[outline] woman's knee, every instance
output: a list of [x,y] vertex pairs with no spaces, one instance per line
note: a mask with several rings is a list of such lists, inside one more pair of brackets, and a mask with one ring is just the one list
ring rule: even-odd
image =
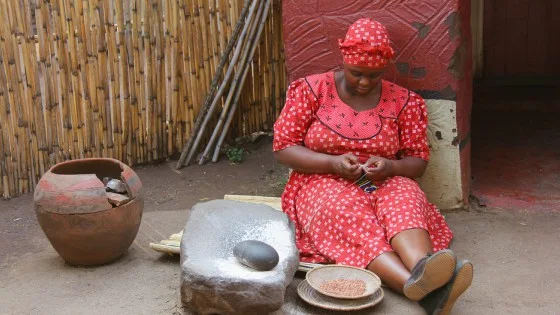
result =
[[381,195],[389,199],[393,199],[404,200],[415,203],[418,202],[422,203],[427,201],[425,194],[420,187],[417,182],[409,178],[397,176],[390,178],[388,183],[383,187],[383,191],[380,191]]
[[393,176],[395,177],[391,177],[386,180],[385,185],[388,188],[392,187],[391,188],[395,187],[402,190],[413,191],[417,191],[415,190],[421,191],[420,187],[416,181],[407,177],[399,176]]

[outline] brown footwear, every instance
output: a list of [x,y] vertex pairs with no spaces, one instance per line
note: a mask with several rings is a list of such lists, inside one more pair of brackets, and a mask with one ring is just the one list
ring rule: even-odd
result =
[[457,263],[455,272],[449,283],[427,295],[424,299],[418,302],[426,311],[430,315],[449,315],[458,297],[465,292],[472,282],[473,276],[473,267],[472,263],[466,260],[462,260]]
[[415,301],[419,301],[431,292],[445,285],[452,277],[455,270],[456,262],[456,257],[453,251],[445,249],[421,259],[411,271],[411,276],[405,284],[403,291],[405,296],[411,300]]

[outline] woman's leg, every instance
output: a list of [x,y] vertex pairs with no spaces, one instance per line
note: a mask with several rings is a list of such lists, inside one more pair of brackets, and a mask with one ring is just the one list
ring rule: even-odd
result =
[[395,252],[385,252],[371,261],[367,267],[367,269],[373,272],[379,276],[384,284],[385,284],[390,288],[395,291],[402,294],[404,285],[410,276],[410,272]]
[[455,268],[456,258],[454,253],[448,249],[431,255],[435,247],[428,232],[428,222],[433,210],[416,182],[410,179],[402,177],[391,177],[376,192],[377,196],[376,209],[378,219],[385,229],[386,236],[392,247],[411,274],[404,284],[403,292],[410,300],[419,300],[434,290],[446,284],[452,276]]
[[428,233],[422,229],[409,229],[398,234],[391,240],[391,244],[395,252],[387,252],[377,257],[368,265],[367,269],[377,274],[386,285],[395,291],[402,294],[404,285],[411,276],[410,270],[423,258],[432,252],[430,239]]
[[[315,250],[328,260],[336,263],[369,269],[378,275],[385,284],[397,292],[402,293],[404,284],[410,276],[410,272],[393,250],[387,239],[384,229],[377,219],[374,208],[369,195],[360,190],[356,185],[348,186],[347,182],[327,178],[300,189],[297,201],[299,223],[304,227],[309,223],[309,231],[303,231]],[[338,194],[329,194],[325,192],[345,190]],[[319,209],[313,218],[313,212]]]
[[400,232],[391,239],[391,245],[409,271],[423,258],[432,253],[432,249],[433,247],[428,232],[423,229],[415,228]]

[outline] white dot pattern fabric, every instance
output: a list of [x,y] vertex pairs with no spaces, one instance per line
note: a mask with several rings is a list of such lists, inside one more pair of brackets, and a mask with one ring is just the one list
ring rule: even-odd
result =
[[347,64],[372,68],[384,68],[394,57],[395,53],[390,43],[389,35],[385,26],[378,22],[367,18],[363,18],[358,20],[350,26],[344,39],[339,41],[339,47],[343,55],[344,62]]
[[[326,262],[365,267],[376,257],[385,252],[392,251],[390,241],[393,236],[407,229],[418,228],[428,231],[435,251],[447,248],[453,236],[443,217],[434,205],[428,202],[425,195],[415,181],[404,177],[392,177],[381,183],[376,191],[368,194],[350,181],[331,174],[308,174],[292,172],[282,197],[282,209],[296,225],[296,240],[301,260],[307,262]],[[317,113],[328,98],[318,98],[319,90],[313,90],[312,86],[327,86],[325,82],[332,82],[332,72],[297,80],[289,86],[285,106],[274,127],[274,152],[296,145],[301,145],[317,152],[336,155],[350,152],[359,157],[362,163],[372,156],[379,156],[391,159],[412,156],[429,160],[429,150],[426,136],[427,120],[426,107],[423,99],[414,93],[406,91],[409,98],[393,116],[389,115],[364,116],[360,119],[369,118],[370,129],[361,129],[355,139],[352,127],[344,132],[338,132],[335,125],[319,120]],[[335,114],[349,112],[352,108],[337,97],[333,100],[329,100],[328,104],[336,104],[338,109],[330,112]],[[390,89],[383,89],[381,98],[391,97]],[[394,89],[402,91],[401,87],[394,85]],[[381,102],[376,108],[383,108]]]

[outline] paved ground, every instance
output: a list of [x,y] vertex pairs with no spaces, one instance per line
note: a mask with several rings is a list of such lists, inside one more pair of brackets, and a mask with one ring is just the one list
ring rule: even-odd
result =
[[560,130],[558,124],[560,113],[522,112],[500,112],[483,111],[473,113],[472,140],[472,160],[473,194],[482,197],[480,201],[491,207],[509,209],[513,208],[522,209],[529,208],[533,210],[560,209]]
[[[77,268],[66,265],[50,245],[38,225],[32,207],[32,196],[25,196],[6,201],[0,201],[0,314],[183,314],[179,300],[179,267],[177,258],[161,255],[149,249],[149,242],[164,239],[182,228],[189,208],[199,200],[215,199],[227,193],[234,194],[279,195],[285,180],[285,169],[275,164],[269,152],[270,145],[267,141],[254,148],[244,163],[230,166],[226,161],[201,167],[197,166],[186,168],[177,173],[167,164],[137,169],[146,190],[146,208],[138,236],[126,255],[113,264],[92,268]],[[473,285],[456,305],[454,314],[560,314],[560,287],[558,283],[560,252],[560,209],[534,212],[514,210],[485,208],[476,210],[446,213],[446,217],[455,233],[456,240],[452,247],[459,256],[471,259],[475,265],[475,277]],[[375,307],[355,314],[423,314],[420,308],[387,290],[384,301]],[[295,289],[301,278],[299,274],[288,290],[285,306],[277,314],[328,314],[324,311],[307,305],[297,297]]]

